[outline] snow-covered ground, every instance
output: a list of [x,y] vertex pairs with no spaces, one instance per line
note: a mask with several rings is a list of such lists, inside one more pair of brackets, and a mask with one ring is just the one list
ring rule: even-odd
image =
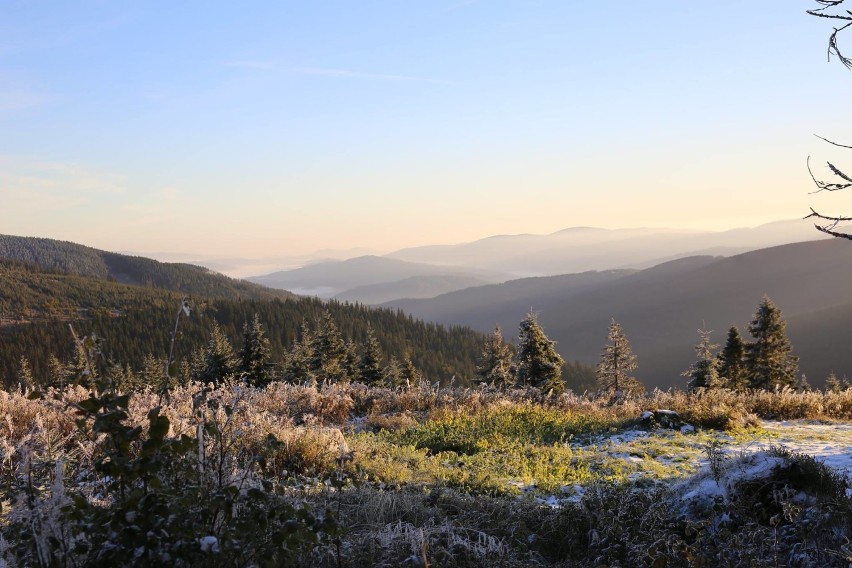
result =
[[734,443],[729,446],[730,451],[753,451],[767,448],[769,445],[782,446],[792,451],[809,455],[831,467],[852,477],[852,423],[847,422],[827,423],[803,420],[804,421],[763,421],[763,427],[771,437],[740,444]]
[[[604,454],[607,459],[618,459],[636,467],[630,478],[660,477],[661,471],[650,466],[651,462],[662,465],[664,474],[674,483],[679,484],[687,501],[699,495],[705,497],[725,494],[727,486],[711,476],[707,447],[717,443],[719,451],[727,458],[745,458],[726,462],[725,478],[732,483],[745,478],[761,477],[784,461],[764,454],[755,455],[753,459],[744,457],[775,447],[781,446],[793,452],[810,455],[834,469],[852,478],[852,422],[823,422],[808,420],[792,421],[763,421],[761,429],[751,434],[740,434],[736,438],[724,433],[701,431],[694,432],[660,429],[649,431],[636,429],[602,436],[571,444],[577,452],[594,452]],[[558,494],[535,496],[537,501],[555,507],[567,502],[578,502],[584,496],[585,488],[579,485],[562,487]],[[515,483],[522,493],[536,494],[535,484]]]

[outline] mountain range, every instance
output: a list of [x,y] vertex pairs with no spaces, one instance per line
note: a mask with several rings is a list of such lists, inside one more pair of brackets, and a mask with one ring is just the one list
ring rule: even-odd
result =
[[493,283],[529,276],[548,276],[598,270],[647,268],[668,261],[695,255],[729,256],[765,247],[824,238],[808,221],[792,220],[727,231],[708,231],[642,228],[612,230],[590,227],[573,227],[545,235],[527,234],[494,236],[463,244],[425,246],[399,250],[383,256],[364,256],[341,261],[316,262],[302,268],[285,270],[248,279],[254,282],[303,294],[375,304],[406,298],[427,298],[474,285],[473,278],[480,284]]
[[713,330],[716,343],[724,341],[726,331],[733,323],[747,336],[746,326],[764,295],[769,295],[782,310],[789,324],[788,331],[805,373],[817,384],[831,371],[852,376],[852,319],[852,245],[842,240],[822,240],[773,247],[728,257],[698,256],[675,260],[642,270],[615,270],[525,279],[451,292],[431,299],[393,301],[384,306],[401,309],[417,318],[448,325],[467,325],[484,332],[499,324],[507,337],[515,334],[519,321],[531,310],[538,313],[544,328],[565,358],[595,364],[605,342],[608,325],[613,318],[622,324],[641,362],[637,377],[650,386],[666,387],[686,384],[680,374],[692,363],[698,328]]
[[413,262],[371,255],[340,261],[319,262],[296,269],[276,272],[268,275],[249,278],[251,282],[274,288],[286,289],[298,294],[328,298],[336,298],[367,303],[380,303],[393,298],[406,297],[431,297],[444,292],[473,285],[503,281],[509,278],[509,274],[474,267],[444,266]]

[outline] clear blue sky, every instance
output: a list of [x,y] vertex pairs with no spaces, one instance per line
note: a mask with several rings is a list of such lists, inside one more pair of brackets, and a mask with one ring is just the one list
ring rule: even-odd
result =
[[837,157],[811,135],[815,132],[852,144],[852,72],[825,60],[830,23],[803,14],[814,3],[807,0],[602,2],[465,0],[330,2],[41,2],[0,0],[0,232],[67,239],[113,250],[166,251],[255,256],[363,246],[386,250],[417,244],[457,242],[497,233],[548,232],[575,225],[726,228],[802,216],[813,203],[830,212],[852,211],[849,196],[812,196],[804,157]]

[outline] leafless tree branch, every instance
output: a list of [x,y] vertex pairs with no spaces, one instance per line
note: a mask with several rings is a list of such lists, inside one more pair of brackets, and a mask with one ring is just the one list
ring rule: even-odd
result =
[[832,55],[836,56],[845,67],[852,69],[852,59],[845,57],[840,50],[837,41],[838,34],[852,25],[852,10],[847,10],[837,13],[827,12],[827,10],[834,8],[839,8],[846,0],[814,0],[822,7],[806,11],[808,14],[817,17],[845,21],[847,23],[838,28],[834,28],[833,32],[829,38],[829,43],[827,51],[827,57],[830,62]]
[[816,134],[815,135],[815,136],[821,139],[830,144],[843,148],[852,149],[852,146],[845,145],[837,143],[833,141],[823,137]]
[[839,223],[845,221],[852,221],[852,217],[834,217],[821,214],[810,208],[812,213],[803,219],[814,218],[830,222],[826,224],[821,224],[815,223],[814,225],[816,229],[831,236],[852,240],[852,234],[841,232],[835,230]]
[[828,161],[827,165],[832,172],[840,178],[849,182],[850,183],[837,183],[825,182],[817,179],[814,174],[809,163],[810,157],[808,157],[807,164],[808,171],[818,189],[810,193],[818,193],[822,191],[827,191],[831,192],[841,190],[852,187],[852,180],[845,174]]
[[[843,55],[837,41],[838,34],[848,28],[852,27],[852,10],[829,11],[833,9],[839,10],[846,0],[813,0],[821,7],[806,11],[808,14],[817,17],[838,20],[845,23],[839,27],[835,28],[829,38],[828,53],[829,62],[834,54],[846,68],[852,69],[852,59]],[[818,180],[811,169],[809,156],[807,163],[808,172],[817,188],[813,193],[818,193],[824,191],[834,192],[852,187],[852,178],[829,161],[827,165],[832,174],[843,181],[840,182],[829,182]],[[815,229],[832,236],[852,240],[852,233],[843,232],[836,229],[841,222],[852,221],[852,217],[834,216],[823,215],[810,208],[811,214],[804,218],[813,218],[826,222],[821,224],[815,223]],[[838,147],[852,150],[852,146],[837,143],[821,136],[817,135],[821,140]]]

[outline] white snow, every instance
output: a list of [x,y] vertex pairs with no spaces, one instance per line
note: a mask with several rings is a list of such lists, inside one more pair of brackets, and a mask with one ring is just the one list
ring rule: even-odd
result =
[[202,552],[209,552],[218,553],[220,549],[217,537],[213,536],[205,536],[199,540],[200,547]]

